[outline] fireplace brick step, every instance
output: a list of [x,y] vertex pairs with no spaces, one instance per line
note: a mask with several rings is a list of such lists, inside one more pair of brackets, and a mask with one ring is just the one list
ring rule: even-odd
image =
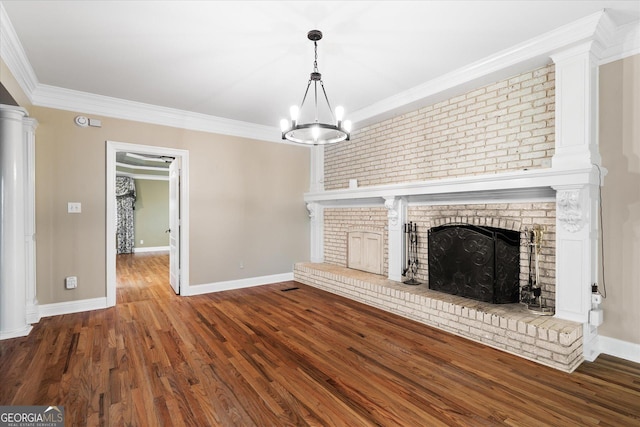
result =
[[410,286],[373,274],[325,263],[297,263],[294,267],[294,279],[299,282],[331,292],[481,343],[566,372],[574,371],[583,362],[582,324],[547,316],[532,314],[519,304],[504,304],[496,305],[430,290],[426,285]]

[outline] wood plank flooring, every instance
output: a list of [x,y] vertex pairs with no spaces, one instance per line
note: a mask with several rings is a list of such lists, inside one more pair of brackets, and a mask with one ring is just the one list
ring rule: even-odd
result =
[[121,255],[118,260],[117,306],[103,310],[45,318],[36,325],[29,337],[0,341],[0,405],[64,405],[68,426],[161,426],[486,426],[500,425],[523,426],[640,426],[640,365],[602,355],[595,363],[584,363],[573,375],[560,372],[382,311],[294,282],[289,282],[192,297],[176,297],[168,284],[168,254]]

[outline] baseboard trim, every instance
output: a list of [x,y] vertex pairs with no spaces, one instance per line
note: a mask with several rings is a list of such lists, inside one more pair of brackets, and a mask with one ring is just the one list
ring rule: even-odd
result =
[[169,251],[169,246],[160,246],[156,247],[143,247],[137,248],[137,247],[133,249],[134,253],[156,252]]
[[605,336],[599,335],[597,345],[600,352],[612,356],[617,357],[637,363],[640,363],[640,344],[633,343]]
[[0,332],[0,340],[10,339],[28,336],[32,329],[32,325],[26,325],[26,326],[15,330]]
[[223,291],[232,290],[281,282],[294,280],[293,272],[263,276],[227,281],[217,282],[205,284],[189,286],[188,293],[182,295],[191,296]]
[[101,297],[97,298],[48,304],[39,305],[39,314],[41,318],[59,315],[75,313],[101,309],[107,308],[107,304],[106,297]]
[[40,313],[40,309],[38,304],[28,304],[27,307],[27,323],[30,324],[38,323],[39,322],[41,317]]

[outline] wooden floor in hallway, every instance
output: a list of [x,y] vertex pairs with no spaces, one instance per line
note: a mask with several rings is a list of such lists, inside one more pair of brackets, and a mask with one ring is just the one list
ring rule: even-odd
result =
[[640,426],[640,365],[603,355],[592,363],[584,363],[572,374],[564,373],[350,300],[293,281],[192,297],[175,296],[168,282],[168,254],[119,255],[117,305],[109,309],[43,318],[28,337],[0,341],[0,405],[64,405],[67,426],[446,426],[596,426]]

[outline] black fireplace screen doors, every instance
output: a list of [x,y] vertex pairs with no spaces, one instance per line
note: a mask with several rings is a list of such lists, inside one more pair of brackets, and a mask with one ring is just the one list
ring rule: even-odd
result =
[[429,229],[428,237],[428,260],[429,288],[434,290],[492,303],[517,303],[519,299],[519,283],[520,263],[519,232],[491,227],[482,227],[471,225],[446,225]]

